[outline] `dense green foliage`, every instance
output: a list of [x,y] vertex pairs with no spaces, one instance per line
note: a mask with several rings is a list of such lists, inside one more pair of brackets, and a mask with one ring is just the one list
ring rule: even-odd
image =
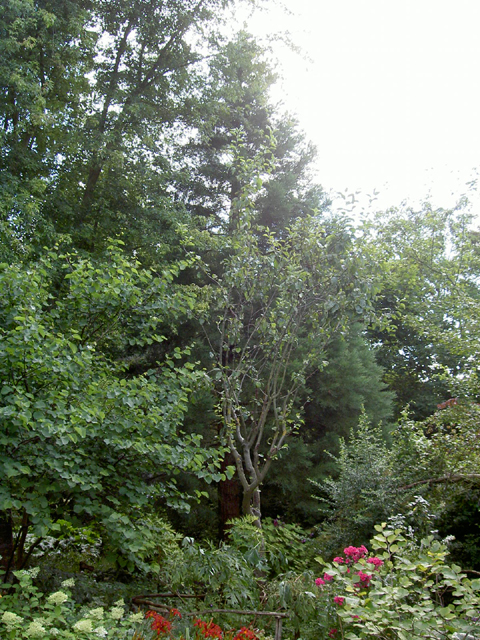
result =
[[[186,469],[210,480],[219,477],[208,465],[209,457],[213,464],[217,454],[199,448],[201,437],[179,433],[189,396],[202,377],[190,362],[179,363],[186,353],[176,352],[173,358],[140,375],[128,375],[128,362],[115,362],[111,357],[128,346],[137,347],[163,339],[156,332],[162,319],[189,312],[195,300],[187,291],[174,292],[168,286],[180,266],[165,270],[160,278],[124,257],[117,245],[109,249],[108,260],[99,263],[72,253],[60,254],[53,252],[27,267],[3,265],[0,277],[2,332],[0,355],[2,407],[1,508],[10,520],[21,522],[22,537],[30,532],[39,539],[61,529],[59,521],[77,523],[94,521],[113,546],[132,563],[143,560],[155,547],[154,525],[145,509],[159,497],[181,509],[184,498],[175,486],[175,475]],[[18,564],[23,565],[24,544],[17,544]]]
[[393,209],[377,215],[363,226],[363,240],[366,249],[376,264],[379,276],[380,290],[376,300],[378,322],[369,329],[371,340],[376,343],[378,360],[385,370],[385,381],[396,394],[398,414],[408,403],[417,418],[424,418],[432,413],[439,402],[466,392],[471,382],[470,396],[475,398],[477,383],[477,371],[474,356],[478,347],[478,236],[471,228],[472,218],[465,211],[464,201],[454,210],[432,209],[427,203],[419,212],[408,208]]
[[[275,635],[273,611],[284,611],[284,634],[298,639],[443,637],[473,632],[480,616],[478,581],[469,578],[480,570],[479,331],[479,238],[463,199],[454,210],[403,207],[370,214],[357,225],[329,211],[328,197],[310,175],[315,152],[291,116],[272,104],[269,93],[277,77],[270,53],[246,32],[224,27],[231,0],[4,0],[0,20],[0,562],[3,577],[0,624],[7,637],[147,638],[163,625],[165,637],[203,640],[209,623],[194,624],[188,615],[209,613],[232,640],[258,640]],[[328,579],[317,578],[319,555],[328,561],[350,545],[366,545],[372,536],[378,564],[362,579],[370,559],[358,556],[348,574],[345,563],[327,564]],[[160,610],[147,621],[127,609],[133,602]],[[163,593],[168,602],[152,604],[149,596],[120,603],[142,593]],[[182,609],[186,617],[173,623],[172,607]],[[238,609],[259,612],[239,622]],[[455,565],[447,564],[447,542]]]

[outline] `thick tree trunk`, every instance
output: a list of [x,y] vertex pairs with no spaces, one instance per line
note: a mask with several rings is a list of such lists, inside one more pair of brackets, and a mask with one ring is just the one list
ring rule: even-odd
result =
[[89,173],[82,200],[82,212],[84,217],[89,210],[93,200],[93,195],[102,170],[102,166],[99,162],[95,162],[90,168]]
[[[13,531],[11,515],[8,511],[0,512],[0,569],[5,571],[14,569],[13,562],[14,545],[13,538]],[[3,581],[6,577],[4,575]]]
[[[240,517],[241,513],[240,507],[241,503],[241,489],[237,473],[231,478],[220,482],[218,486],[219,531],[220,539],[224,540],[230,527],[227,523],[230,520]],[[231,453],[227,453],[222,464],[222,472],[229,466],[236,464]]]

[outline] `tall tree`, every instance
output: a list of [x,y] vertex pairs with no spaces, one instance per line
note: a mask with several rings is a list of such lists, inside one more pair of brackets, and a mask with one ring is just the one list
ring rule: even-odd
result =
[[26,253],[38,234],[40,246],[51,233],[48,222],[41,213],[50,184],[55,177],[74,140],[78,140],[78,127],[85,109],[84,101],[89,89],[88,73],[92,72],[94,53],[99,33],[88,27],[90,2],[55,0],[32,2],[25,0],[4,0],[0,19],[0,120],[1,124],[0,167],[0,233],[2,251],[6,257]]
[[434,411],[437,404],[456,394],[457,381],[461,381],[464,389],[466,377],[476,384],[477,369],[472,355],[478,351],[477,313],[480,297],[478,285],[478,236],[471,229],[471,217],[465,213],[462,203],[454,210],[433,209],[426,203],[420,211],[407,208],[390,210],[379,215],[365,227],[364,246],[376,265],[380,290],[376,303],[379,323],[371,328],[370,336],[376,347],[379,362],[385,369],[385,383],[396,392],[398,413],[408,402],[417,417],[425,417]]
[[382,380],[385,371],[376,363],[375,353],[368,343],[365,330],[360,323],[352,323],[342,335],[336,336],[325,349],[325,366],[309,377],[304,394],[305,398],[304,421],[296,435],[290,440],[286,449],[281,455],[281,464],[273,466],[262,492],[262,501],[265,506],[265,513],[273,517],[278,515],[313,525],[318,522],[318,501],[312,497],[312,488],[309,479],[319,481],[329,474],[335,474],[337,466],[332,456],[338,453],[340,438],[348,440],[357,427],[360,418],[364,413],[375,427],[382,423],[386,438],[391,427],[390,422],[392,416],[394,395]]
[[322,366],[325,348],[336,334],[343,329],[354,312],[363,313],[368,305],[368,283],[363,281],[348,231],[341,223],[332,222],[324,227],[317,218],[302,218],[289,228],[284,238],[276,238],[274,233],[252,233],[247,207],[243,212],[243,221],[229,241],[229,255],[224,261],[213,292],[217,331],[209,335],[211,352],[215,359],[225,437],[235,462],[243,493],[242,511],[255,516],[261,522],[260,488],[272,463],[290,435],[297,429],[300,419],[298,401],[305,387],[306,376]]
[[270,100],[270,90],[276,80],[273,64],[266,50],[248,33],[240,32],[235,39],[227,43],[211,61],[205,80],[206,88],[197,106],[199,119],[186,144],[178,148],[175,188],[188,209],[204,227],[232,232],[238,224],[238,212],[233,204],[248,181],[248,175],[241,176],[238,163],[254,163],[258,166],[267,164],[261,174],[263,185],[258,191],[255,204],[255,221],[279,233],[295,218],[307,215],[325,207],[326,198],[321,188],[312,184],[309,170],[316,153],[314,147],[306,141],[295,120],[283,112]]
[[[179,146],[174,157],[175,171],[172,175],[172,189],[175,196],[185,207],[194,223],[208,234],[196,236],[195,245],[214,273],[222,274],[224,266],[221,261],[230,251],[228,242],[218,251],[223,238],[235,233],[245,204],[244,194],[251,180],[252,170],[257,170],[255,189],[249,192],[249,212],[252,222],[251,232],[257,234],[261,245],[264,240],[262,226],[279,238],[286,234],[289,224],[299,217],[304,217],[325,208],[326,200],[321,188],[312,184],[309,168],[315,154],[314,148],[307,143],[296,122],[273,105],[269,95],[275,76],[268,54],[248,33],[240,32],[236,38],[226,44],[211,60],[205,78],[206,88],[196,106],[198,121],[187,134],[185,144]],[[237,477],[221,482],[218,488],[220,529],[224,530],[227,521],[240,514],[240,485]],[[193,338],[196,328],[185,327],[181,332],[184,337],[189,330]],[[201,352],[206,366],[209,362],[208,349]],[[235,462],[230,454],[224,462],[227,467]],[[215,432],[222,426],[216,421],[211,428]],[[190,274],[196,282],[199,274]]]
[[[142,0],[114,2],[107,0],[42,0],[36,3],[8,0],[2,22],[4,56],[0,70],[2,91],[0,103],[4,142],[2,152],[5,186],[3,194],[3,228],[13,244],[22,245],[37,240],[41,248],[48,231],[72,234],[77,244],[89,250],[101,249],[102,241],[112,234],[123,234],[130,247],[153,252],[160,235],[169,229],[169,218],[178,214],[172,200],[168,181],[171,141],[195,120],[193,107],[202,91],[205,62],[218,45],[214,29],[230,0]],[[152,237],[152,228],[159,228],[158,236]]]
[[[115,176],[116,168],[123,165],[121,173],[122,183],[114,186],[123,193],[126,203],[132,197],[130,169],[138,168],[138,164],[148,162],[148,155],[160,151],[166,127],[182,121],[195,78],[191,71],[200,58],[199,47],[194,47],[193,42],[200,39],[204,48],[209,43],[201,32],[207,22],[211,28],[215,14],[224,4],[223,0],[171,0],[160,3],[156,0],[138,0],[124,3],[99,2],[93,17],[100,26],[103,44],[98,50],[92,96],[97,96],[91,102],[84,129],[87,140],[88,163],[79,165],[82,177],[80,206],[76,213],[76,227],[92,241],[101,226],[111,226],[113,216],[117,232],[120,225],[118,206],[109,211],[107,185]],[[135,221],[126,219],[125,229]]]

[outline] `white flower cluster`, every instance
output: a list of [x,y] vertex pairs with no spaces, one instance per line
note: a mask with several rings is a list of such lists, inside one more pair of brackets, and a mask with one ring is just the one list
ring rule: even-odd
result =
[[100,638],[106,638],[108,634],[107,630],[102,626],[95,628],[94,631]]
[[73,629],[77,631],[84,632],[92,632],[93,630],[93,624],[91,619],[83,619],[78,621],[73,625]]
[[67,600],[68,600],[68,595],[62,592],[63,591],[59,591],[53,593],[48,596],[47,601],[48,602],[53,605],[58,606],[62,604]]
[[33,581],[38,575],[40,571],[40,567],[36,567],[26,570],[24,570],[26,574],[30,576]]
[[27,637],[33,637],[31,638],[40,637],[44,637],[46,630],[39,620],[33,620],[26,629]]
[[68,578],[70,579],[64,580],[61,584],[61,586],[64,588],[73,588],[75,585],[75,580],[72,578]]
[[97,607],[99,608],[89,610],[87,615],[91,618],[100,620],[103,619],[104,615],[104,611],[103,607]]
[[18,570],[13,572],[15,577],[20,581],[24,580],[25,579],[29,579],[34,580],[38,575],[40,571],[40,567],[34,567],[36,568]]
[[140,611],[136,613],[130,615],[129,620],[131,622],[141,622],[144,620],[144,616],[143,612]]
[[5,611],[0,619],[0,621],[6,625],[9,632],[17,623],[23,622],[23,618],[12,612]]
[[110,617],[113,619],[118,620],[122,619],[124,615],[124,611],[123,607],[113,607],[110,611]]

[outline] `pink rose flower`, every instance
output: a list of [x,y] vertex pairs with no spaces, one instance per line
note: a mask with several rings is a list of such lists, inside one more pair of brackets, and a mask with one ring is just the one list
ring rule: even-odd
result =
[[372,557],[367,559],[367,562],[374,565],[375,567],[375,569],[379,569],[384,563],[380,558],[376,557]]

